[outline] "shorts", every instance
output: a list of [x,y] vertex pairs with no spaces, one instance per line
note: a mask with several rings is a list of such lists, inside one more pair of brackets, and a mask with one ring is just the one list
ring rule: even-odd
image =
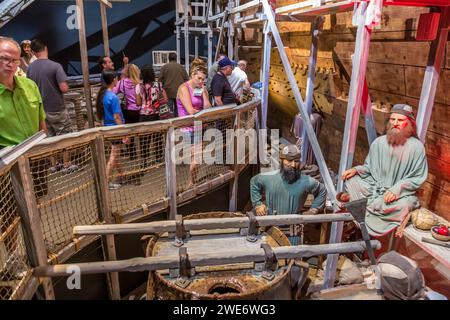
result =
[[194,144],[195,134],[194,136],[194,131],[183,131],[183,139],[185,140],[182,140],[191,143],[189,144]]
[[71,125],[71,121],[67,109],[62,111],[52,112],[46,112],[46,122],[48,130],[48,136],[57,136],[73,132]]

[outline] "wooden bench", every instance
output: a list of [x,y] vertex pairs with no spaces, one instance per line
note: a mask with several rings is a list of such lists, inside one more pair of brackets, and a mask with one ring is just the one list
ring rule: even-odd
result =
[[[426,281],[427,286],[436,291],[444,295],[450,299],[450,248],[448,248],[428,243],[422,241],[422,237],[433,239],[430,231],[424,231],[418,230],[410,224],[405,228],[404,235],[401,239],[397,239],[396,247],[396,251],[416,261],[421,269]],[[448,225],[448,221],[436,215],[436,216],[440,222]]]

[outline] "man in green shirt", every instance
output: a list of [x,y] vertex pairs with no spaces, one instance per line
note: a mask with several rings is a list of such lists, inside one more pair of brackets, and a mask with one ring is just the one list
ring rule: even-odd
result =
[[20,62],[20,47],[17,42],[10,38],[0,37],[0,149],[9,146],[14,146],[41,130],[47,131],[45,123],[45,114],[41,97],[37,85],[31,80],[24,77],[16,77],[15,73]]
[[[253,177],[250,182],[250,193],[252,203],[258,216],[270,214],[293,214],[300,213],[309,194],[314,194],[314,200],[309,210],[308,214],[315,214],[324,207],[326,199],[326,190],[323,184],[308,175],[301,174],[301,170],[299,161],[300,155],[300,151],[296,145],[288,145],[281,149],[280,155],[281,165],[279,170],[259,174]],[[265,196],[265,203],[263,203],[263,192]]]
[[[281,162],[279,170],[259,174],[253,177],[250,182],[250,193],[252,204],[258,216],[266,215],[287,214],[297,214],[301,212],[309,193],[314,195],[314,200],[309,210],[303,214],[317,214],[319,210],[324,207],[326,199],[326,190],[323,184],[311,177],[301,173],[300,158],[300,151],[297,146],[293,145],[283,146],[280,152],[280,158]],[[298,244],[298,236],[288,237],[293,245]],[[263,193],[265,197],[265,204],[263,201]]]

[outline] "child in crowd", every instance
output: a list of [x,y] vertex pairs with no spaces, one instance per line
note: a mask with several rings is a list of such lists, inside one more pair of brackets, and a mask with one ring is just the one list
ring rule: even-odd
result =
[[[120,104],[119,99],[113,91],[113,88],[118,84],[118,77],[115,71],[105,71],[102,72],[103,85],[98,94],[96,102],[97,115],[99,119],[103,121],[104,126],[111,126],[120,125],[125,123]],[[129,144],[129,138],[125,138],[120,141],[113,141],[111,145],[111,150],[109,160],[106,169],[106,174],[109,180],[114,169],[116,169],[121,174],[123,173],[123,169],[119,160],[120,154],[120,150],[122,143]],[[110,181],[109,184],[109,188],[113,190],[120,188],[121,185]]]

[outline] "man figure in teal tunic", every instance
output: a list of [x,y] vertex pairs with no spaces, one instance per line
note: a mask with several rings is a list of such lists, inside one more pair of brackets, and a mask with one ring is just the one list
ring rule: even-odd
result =
[[[299,161],[300,157],[300,151],[296,145],[289,145],[282,148],[280,154],[281,165],[279,170],[259,174],[253,177],[250,182],[250,193],[253,206],[258,216],[275,214],[293,214],[300,213],[309,194],[314,194],[314,200],[307,214],[315,214],[324,206],[326,198],[326,190],[323,184],[309,176],[301,174],[301,170]],[[263,201],[263,193],[265,197],[265,204]]]
[[[371,235],[378,237],[386,235],[397,228],[395,236],[400,237],[412,211],[421,206],[415,194],[417,189],[423,184],[427,177],[428,169],[424,145],[417,137],[415,119],[411,106],[403,104],[395,104],[392,109],[387,129],[387,134],[379,137],[371,144],[369,152],[364,164],[352,168],[342,173],[342,179],[346,181],[346,190],[351,201],[364,197],[368,198],[365,222]],[[342,194],[337,196],[340,201],[348,201],[348,195]]]

